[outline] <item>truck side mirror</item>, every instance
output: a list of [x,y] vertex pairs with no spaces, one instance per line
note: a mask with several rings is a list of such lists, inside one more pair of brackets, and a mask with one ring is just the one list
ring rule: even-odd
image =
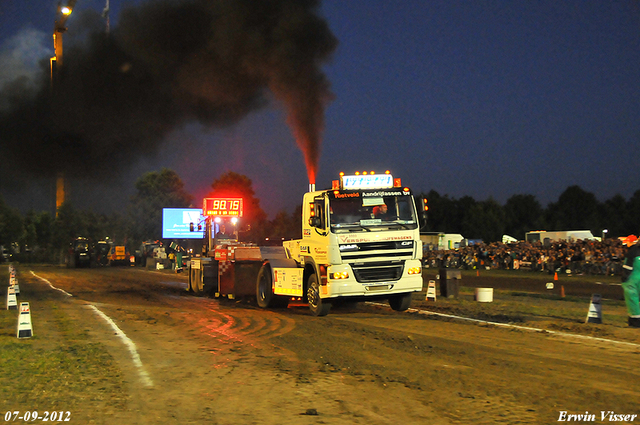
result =
[[320,217],[314,216],[309,218],[309,225],[313,227],[318,227],[321,225],[321,221]]
[[427,198],[423,196],[422,196],[417,199],[417,201],[418,217],[420,222],[420,226],[421,228],[426,226],[427,222],[428,208],[427,202]]

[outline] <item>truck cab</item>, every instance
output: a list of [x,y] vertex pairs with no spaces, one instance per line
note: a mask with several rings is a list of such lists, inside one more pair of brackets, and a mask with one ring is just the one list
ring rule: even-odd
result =
[[412,293],[423,289],[421,264],[422,246],[419,233],[420,220],[411,191],[390,175],[366,175],[342,176],[339,182],[334,182],[333,189],[306,193],[303,200],[302,239],[283,242],[287,256],[304,269],[302,280],[305,284],[305,295],[314,314],[319,315],[327,314],[333,301],[339,300],[352,301],[386,299],[395,310],[406,310],[410,305]]

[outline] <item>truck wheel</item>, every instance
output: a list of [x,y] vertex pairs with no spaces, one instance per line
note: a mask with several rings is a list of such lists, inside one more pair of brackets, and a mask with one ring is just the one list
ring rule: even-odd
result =
[[202,268],[195,273],[194,272],[194,277],[191,281],[191,288],[194,294],[198,296],[202,296],[204,291],[203,272]]
[[406,311],[410,307],[412,296],[411,298],[412,293],[405,293],[407,294],[396,295],[389,297],[388,301],[390,306],[393,310],[400,311]]
[[328,314],[331,308],[331,303],[325,300],[323,301],[320,296],[320,286],[316,274],[312,274],[309,278],[307,284],[307,297],[309,305],[311,311],[314,316],[324,316]]
[[256,286],[256,299],[260,308],[287,308],[289,303],[290,297],[273,294],[272,276],[270,264],[264,264],[261,268],[258,274]]
[[189,268],[188,271],[188,279],[187,292],[191,293],[193,292],[192,287],[192,281],[194,280],[194,276],[195,272],[193,269]]
[[258,306],[262,308],[267,308],[272,306],[274,297],[272,286],[272,278],[271,269],[269,264],[264,264],[260,269],[257,277],[256,286],[256,298]]

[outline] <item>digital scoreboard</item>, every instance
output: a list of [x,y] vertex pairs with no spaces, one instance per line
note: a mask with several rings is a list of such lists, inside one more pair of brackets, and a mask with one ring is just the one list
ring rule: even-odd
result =
[[203,204],[203,215],[209,217],[243,217],[243,198],[205,198]]

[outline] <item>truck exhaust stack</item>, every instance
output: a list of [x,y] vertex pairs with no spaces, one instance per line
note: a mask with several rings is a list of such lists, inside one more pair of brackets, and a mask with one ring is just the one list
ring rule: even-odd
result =
[[315,183],[310,183],[309,186],[309,192],[315,192]]

